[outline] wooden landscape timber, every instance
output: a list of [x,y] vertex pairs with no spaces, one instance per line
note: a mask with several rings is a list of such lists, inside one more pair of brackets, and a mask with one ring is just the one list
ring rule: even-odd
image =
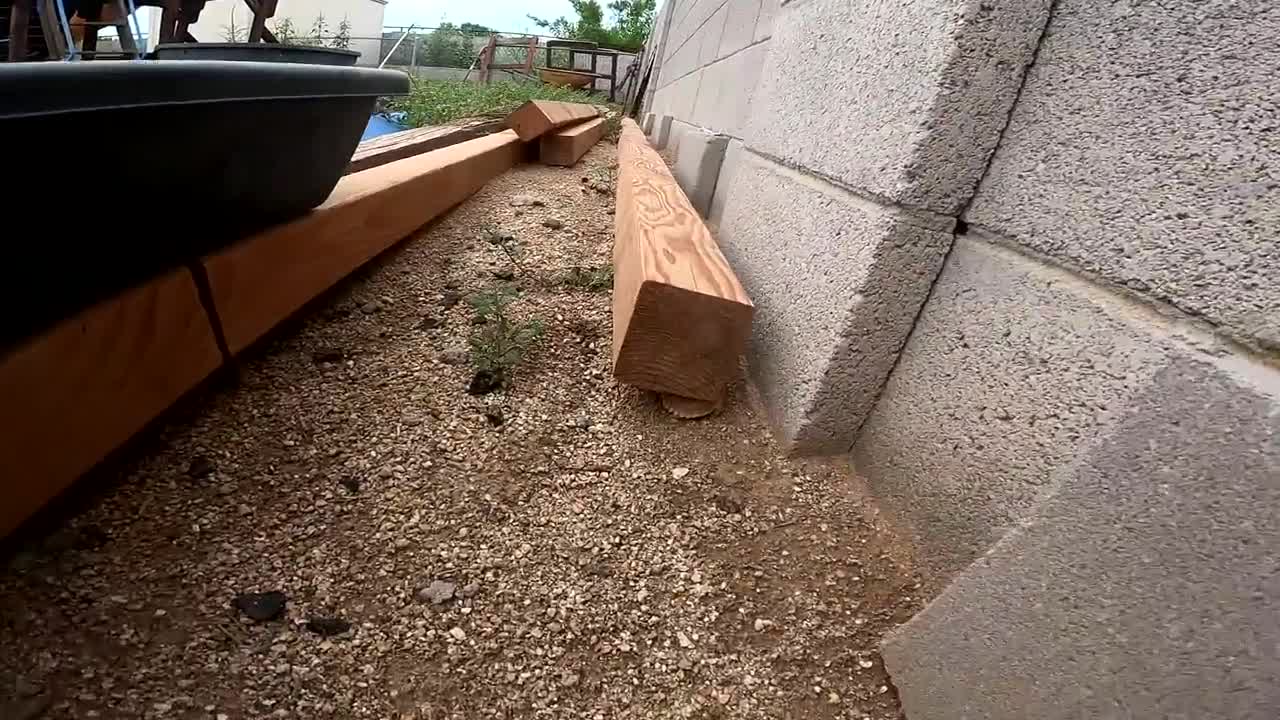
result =
[[507,130],[344,176],[325,203],[296,220],[267,229],[205,259],[214,301],[230,351],[236,354],[355,269],[478,191],[487,181],[521,161],[526,148],[513,131]]
[[468,140],[499,132],[506,126],[503,119],[470,119],[447,125],[417,128],[375,137],[359,143],[345,174],[357,172],[398,160],[456,144]]
[[754,307],[708,230],[661,159],[632,119],[624,119],[619,142],[614,254],[615,276],[613,300],[613,373],[623,383],[716,405],[738,372],[740,358],[749,337]]
[[542,164],[560,166],[572,166],[596,144],[603,135],[607,126],[606,118],[599,117],[584,121],[545,134],[540,138],[539,155]]
[[0,431],[5,437],[0,446],[0,537],[8,533],[205,379],[221,364],[222,359],[190,273],[180,268],[78,313],[0,359]]
[[507,127],[515,131],[522,141],[529,141],[537,138],[556,128],[587,119],[600,116],[598,109],[594,105],[540,100],[531,100],[526,102],[508,116],[505,121]]

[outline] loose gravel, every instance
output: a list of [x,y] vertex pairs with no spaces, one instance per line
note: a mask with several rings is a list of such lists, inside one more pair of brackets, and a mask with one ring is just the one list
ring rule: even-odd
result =
[[[234,385],[210,386],[86,484],[102,489],[11,552],[0,580],[0,718],[900,718],[900,710],[876,649],[882,635],[918,610],[919,580],[907,550],[875,514],[845,462],[787,460],[775,446],[743,383],[735,386],[723,411],[703,421],[681,421],[665,413],[652,395],[615,384],[609,375],[610,293],[565,284],[569,268],[604,266],[611,257],[613,197],[606,187],[615,149],[605,141],[572,170],[529,165],[508,172],[442,219],[347,281],[251,353]],[[518,319],[541,319],[546,335],[503,390],[473,397],[467,347],[474,315],[466,299],[508,273],[523,292],[510,309]],[[517,265],[485,235],[493,229],[513,236]]]

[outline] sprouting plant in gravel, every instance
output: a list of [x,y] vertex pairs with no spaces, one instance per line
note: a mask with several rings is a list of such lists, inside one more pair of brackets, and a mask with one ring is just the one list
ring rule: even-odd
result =
[[616,145],[619,141],[622,124],[622,113],[612,112],[605,115],[605,128],[603,137],[610,142]]
[[507,256],[519,271],[524,275],[525,269],[518,259],[517,254],[519,250],[515,236],[498,228],[486,226],[482,231],[482,235],[487,242],[500,248]]
[[563,280],[564,285],[594,292],[610,290],[613,286],[614,270],[611,264],[595,267],[580,267],[576,266],[569,269]]
[[616,180],[618,167],[616,162],[606,167],[593,169],[583,178],[583,182],[589,187],[599,193],[607,195],[614,194],[616,186]]
[[470,338],[470,356],[477,375],[472,382],[472,394],[483,394],[506,384],[515,368],[542,336],[544,329],[542,323],[536,319],[522,322],[514,320],[507,311],[519,293],[508,285],[499,285],[474,295],[468,300],[475,311],[478,324]]

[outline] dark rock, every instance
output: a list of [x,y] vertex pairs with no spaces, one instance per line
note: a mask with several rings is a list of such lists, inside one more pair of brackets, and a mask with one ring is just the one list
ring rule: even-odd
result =
[[557,219],[551,218],[543,221],[542,225],[550,229],[557,230],[564,228],[564,223]]
[[351,477],[344,477],[339,480],[339,483],[351,494],[358,494],[361,487],[360,482],[357,478]]
[[418,599],[423,602],[428,602],[434,605],[441,605],[454,598],[457,589],[456,584],[441,580],[434,580],[426,587],[419,590],[417,594]]
[[574,420],[574,426],[581,429],[588,429],[594,424],[590,417],[584,415],[579,417]]
[[382,306],[377,300],[371,300],[364,303],[360,306],[361,311],[366,314],[373,314],[382,310]]
[[339,363],[345,359],[345,352],[339,348],[323,348],[312,353],[312,361],[317,364],[334,363]]
[[191,479],[200,479],[209,476],[215,471],[215,467],[210,459],[202,455],[197,455],[192,457],[188,465],[187,474]]
[[470,598],[479,593],[480,587],[479,582],[472,581],[474,582],[469,583],[458,591],[458,595],[464,598]]
[[712,503],[723,512],[730,514],[741,514],[743,510],[743,504],[741,500],[735,493],[726,492],[722,492],[712,497]]
[[486,395],[502,388],[505,381],[503,374],[499,371],[495,371],[481,370],[476,372],[469,384],[467,389],[467,393],[474,396]]
[[330,637],[342,634],[348,632],[351,628],[351,623],[342,618],[334,617],[313,617],[308,619],[306,626],[308,630],[323,637]]
[[440,303],[443,308],[447,310],[450,309],[456,305],[461,301],[462,297],[461,293],[451,290],[447,290],[442,293]]
[[83,551],[90,551],[100,549],[110,540],[110,536],[99,526],[90,524],[83,527],[75,534],[72,544],[73,549]]
[[278,618],[285,610],[287,603],[287,597],[283,592],[275,591],[271,591],[263,593],[246,593],[236,596],[232,605],[248,618],[257,622],[264,622]]
[[415,327],[419,330],[429,330],[438,328],[442,325],[442,321],[437,318],[427,315],[420,320]]
[[498,407],[488,407],[484,412],[484,416],[491,426],[497,427],[503,424],[505,420],[502,410]]
[[514,279],[514,273],[511,269],[494,270],[491,273],[495,279],[506,281],[510,281]]

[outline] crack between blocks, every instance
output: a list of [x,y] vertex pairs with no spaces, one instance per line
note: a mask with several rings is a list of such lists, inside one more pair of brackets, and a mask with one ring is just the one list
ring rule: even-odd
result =
[[972,205],[983,182],[989,173],[1011,123],[1013,116],[1019,106],[1030,75],[1038,60],[1052,20],[1058,8],[1059,0],[1050,0],[1044,21],[1032,52],[1023,68],[1017,90],[1007,111],[1005,119],[970,194],[953,218],[955,224],[952,234],[952,239],[925,296],[916,312],[909,329],[896,349],[891,367],[877,391],[870,410],[853,430],[848,451],[852,452],[862,427],[879,403],[890,380],[896,372],[906,345],[915,331],[925,310],[937,289],[938,281],[949,262],[959,236],[968,234],[968,223],[964,219]]

